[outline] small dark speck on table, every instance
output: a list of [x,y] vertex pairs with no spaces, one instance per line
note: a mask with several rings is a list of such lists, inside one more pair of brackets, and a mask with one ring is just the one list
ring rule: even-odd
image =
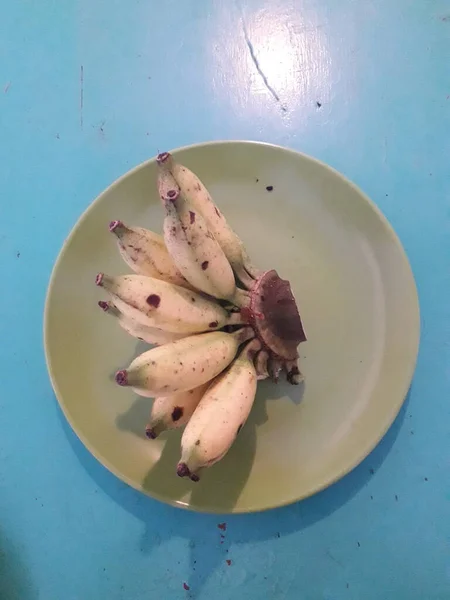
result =
[[372,468],[370,469],[369,470],[370,474],[373,475],[374,473],[374,469]]
[[183,584],[183,588],[187,591],[191,590],[190,589],[189,585],[185,582]]
[[398,495],[395,495],[395,500],[398,501]]
[[257,179],[256,177],[256,183],[260,182],[259,181],[258,177]]
[[428,479],[427,477],[426,477],[424,477],[424,481],[426,481],[427,483]]
[[357,543],[358,548],[362,546],[361,545],[359,541]]
[[16,254],[16,257],[19,258],[20,258],[21,254],[19,250]]
[[322,107],[322,103],[321,103],[318,101],[316,101],[316,105],[319,109],[320,108]]
[[266,190],[269,192],[273,191],[273,186],[271,185],[267,186],[266,185]]

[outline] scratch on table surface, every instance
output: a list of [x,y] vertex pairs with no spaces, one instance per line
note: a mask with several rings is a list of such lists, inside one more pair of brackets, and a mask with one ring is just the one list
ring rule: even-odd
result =
[[239,6],[241,14],[242,28],[247,47],[249,51],[252,61],[266,88],[275,100],[279,105],[282,111],[286,112],[287,108],[283,105],[279,96],[275,89],[270,84],[267,77],[262,68],[256,55],[254,47],[249,37],[249,36],[244,16],[242,8]]
[[84,93],[84,68],[82,64],[80,67],[80,126],[82,130],[83,128],[83,115]]
[[4,87],[4,93],[6,94],[8,91],[11,85],[11,82],[8,82]]
[[325,553],[332,561],[338,565],[338,566],[343,567],[343,564],[333,555],[329,549],[327,549]]

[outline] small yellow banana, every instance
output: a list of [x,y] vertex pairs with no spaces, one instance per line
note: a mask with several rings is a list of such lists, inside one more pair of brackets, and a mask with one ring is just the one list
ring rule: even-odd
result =
[[209,385],[209,381],[201,386],[191,390],[167,396],[159,396],[154,399],[150,415],[150,418],[146,428],[146,436],[150,439],[154,439],[165,430],[181,428],[188,422],[193,413]]
[[233,333],[217,332],[206,333],[187,337],[182,339],[150,350],[137,357],[128,368],[118,371],[115,377],[116,383],[122,386],[131,386],[137,394],[148,397],[165,396],[193,389],[211,380],[224,370],[234,358],[238,350],[240,344],[254,336],[252,328],[243,328]]
[[109,226],[109,230],[117,236],[117,242],[120,254],[125,262],[135,273],[148,276],[166,281],[173,284],[191,288],[186,280],[181,274],[173,262],[164,243],[163,237],[145,228],[139,227],[129,227],[120,221],[112,221]]
[[159,164],[158,183],[158,190],[166,212],[164,223],[164,238],[167,249],[177,267],[192,286],[216,298],[228,300],[235,304],[239,304],[239,291],[236,287],[234,274],[229,262],[223,250],[210,231],[202,215],[188,203],[171,173],[167,170],[164,161]]
[[107,290],[118,308],[127,318],[131,318],[144,325],[172,332],[189,334],[220,329],[227,325],[242,323],[242,316],[238,313],[229,313],[219,305],[194,292],[158,279],[134,274],[121,276],[111,277],[104,274],[98,274],[95,283]]
[[158,155],[157,160],[158,164],[164,164],[166,169],[172,174],[182,193],[193,208],[203,216],[209,229],[221,247],[238,278],[247,289],[251,289],[260,272],[252,265],[242,242],[226,221],[227,220],[213,201],[208,191],[197,175],[184,166],[177,163],[169,152],[165,152]]
[[181,444],[181,458],[177,468],[177,474],[181,477],[189,476],[194,482],[199,480],[199,471],[203,468],[211,466],[225,456],[245,422],[251,410],[255,397],[257,385],[257,376],[253,362],[255,351],[261,347],[257,339],[249,342],[238,357],[225,372],[218,376],[208,389],[200,401],[184,431]]
[[132,318],[127,318],[111,301],[99,301],[98,304],[101,309],[106,313],[116,318],[119,324],[127,333],[136,338],[153,345],[161,345],[186,337],[184,334],[179,334],[144,325]]

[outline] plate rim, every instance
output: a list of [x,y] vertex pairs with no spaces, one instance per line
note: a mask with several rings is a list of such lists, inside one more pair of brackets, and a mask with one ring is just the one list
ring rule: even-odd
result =
[[101,465],[123,482],[146,496],[177,508],[205,514],[247,514],[263,512],[290,505],[312,496],[324,490],[343,478],[358,466],[371,453],[384,437],[396,419],[408,395],[416,368],[420,346],[421,329],[420,306],[416,280],[407,254],[400,239],[390,222],[377,205],[362,189],[335,168],[312,156],[294,149],[268,142],[253,140],[214,140],[181,146],[169,151],[174,155],[183,151],[213,146],[232,145],[263,146],[278,151],[287,152],[327,170],[353,189],[364,200],[381,222],[394,243],[410,278],[411,290],[411,306],[412,318],[415,322],[414,330],[416,334],[414,358],[411,363],[404,385],[404,389],[397,402],[393,403],[390,411],[386,413],[383,423],[376,435],[370,438],[360,451],[339,470],[333,477],[329,477],[294,498],[289,498],[282,502],[276,502],[264,507],[231,508],[227,511],[217,511],[212,508],[202,507],[177,500],[172,500],[157,493],[151,492],[141,487],[133,480],[114,466],[109,460],[98,451],[77,427],[70,416],[57,383],[50,356],[48,326],[51,297],[57,271],[65,255],[70,242],[76,231],[97,203],[127,178],[156,161],[156,156],[143,161],[117,178],[95,197],[83,211],[72,226],[59,251],[49,277],[44,305],[43,328],[44,351],[47,370],[57,402],[69,426],[84,446]]

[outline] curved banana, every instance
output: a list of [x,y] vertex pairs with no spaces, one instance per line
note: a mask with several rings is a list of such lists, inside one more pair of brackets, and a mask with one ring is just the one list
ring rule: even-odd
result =
[[248,256],[243,243],[229,225],[224,216],[213,201],[208,191],[197,175],[184,166],[177,163],[169,152],[165,152],[158,155],[157,160],[158,164],[164,164],[166,169],[172,174],[182,193],[195,210],[201,213],[209,229],[221,247],[238,278],[247,289],[251,289],[259,273],[251,263]]
[[177,468],[177,473],[180,477],[189,476],[194,482],[199,480],[199,472],[202,468],[211,466],[225,456],[245,422],[251,410],[255,397],[257,385],[257,374],[253,363],[255,351],[260,348],[260,343],[256,340],[249,342],[239,356],[224,373],[218,376],[205,393],[184,431],[181,443],[181,459]]
[[159,396],[154,399],[150,415],[149,421],[146,427],[146,436],[150,439],[156,439],[164,430],[175,429],[183,427],[189,420],[209,385],[209,381],[201,386],[191,390],[167,396]]
[[238,350],[240,344],[254,336],[252,328],[243,328],[231,334],[219,331],[191,336],[182,339],[150,350],[137,357],[128,368],[117,372],[115,377],[116,383],[122,386],[131,386],[137,394],[148,397],[156,397],[162,395],[169,395],[193,389],[211,380],[224,370],[234,358]]
[[145,228],[139,227],[127,227],[122,221],[112,221],[109,226],[109,230],[117,236],[117,242],[120,254],[127,265],[137,274],[144,275],[163,280],[176,285],[190,288],[189,284],[176,267],[171,258],[164,243],[163,237]]
[[163,162],[159,163],[158,184],[159,193],[164,205],[166,214],[164,222],[164,240],[169,253],[180,271],[192,286],[216,298],[228,300],[234,303],[239,303],[239,292],[236,287],[234,274],[229,262],[221,247],[208,229],[207,225],[201,214],[194,209],[186,200],[174,178]]
[[157,279],[139,275],[127,275],[112,277],[99,273],[96,279],[96,284],[107,290],[118,308],[127,318],[132,318],[144,325],[172,332],[189,334],[220,329],[225,325],[242,324],[242,316],[238,313],[230,314],[217,304],[192,291]]
[[111,301],[99,301],[98,304],[101,309],[106,313],[116,318],[119,324],[127,333],[136,338],[153,345],[162,345],[186,337],[184,334],[179,334],[144,325],[132,318],[127,318]]

